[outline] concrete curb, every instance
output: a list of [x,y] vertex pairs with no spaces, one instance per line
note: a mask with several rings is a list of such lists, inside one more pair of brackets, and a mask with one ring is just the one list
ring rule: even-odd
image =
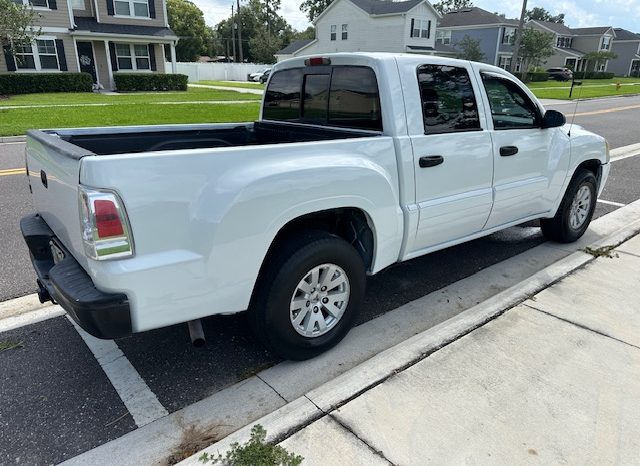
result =
[[26,135],[20,135],[18,136],[10,136],[0,137],[0,144],[7,143],[12,143],[25,142],[26,140]]
[[[243,428],[179,463],[184,466],[194,466],[203,464],[197,459],[205,452],[211,455],[224,454],[235,443],[244,443],[249,440],[251,428],[256,424],[260,424],[268,431],[267,442],[279,443],[303,428],[400,372],[412,366],[442,348],[498,317],[535,294],[561,280],[578,269],[593,261],[595,257],[582,251],[578,251],[542,270],[531,277],[458,315],[379,354],[277,410]],[[606,237],[592,244],[592,248],[621,244],[640,233],[640,218]]]

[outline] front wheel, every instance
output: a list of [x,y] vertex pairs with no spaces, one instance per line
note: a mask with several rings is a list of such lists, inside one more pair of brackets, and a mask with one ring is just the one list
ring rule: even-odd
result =
[[541,219],[541,226],[544,236],[550,240],[565,243],[573,242],[579,239],[584,233],[589,225],[595,209],[597,198],[597,180],[591,171],[580,169],[574,176],[564,196],[556,215],[550,219]]
[[290,242],[270,258],[262,274],[248,313],[252,328],[261,341],[270,349],[286,359],[301,360],[311,358],[334,346],[347,334],[353,323],[364,296],[366,277],[363,261],[355,249],[343,239],[325,232],[306,232]]

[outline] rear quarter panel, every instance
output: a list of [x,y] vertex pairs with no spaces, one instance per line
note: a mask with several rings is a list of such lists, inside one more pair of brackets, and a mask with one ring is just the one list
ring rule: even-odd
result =
[[98,287],[107,291],[124,291],[130,296],[134,331],[141,331],[215,314],[236,312],[246,309],[266,251],[280,229],[289,221],[305,214],[338,207],[358,207],[366,212],[374,230],[375,249],[373,271],[397,261],[402,240],[402,212],[398,203],[397,165],[392,138],[382,137],[233,148],[153,152],[84,158],[80,176],[81,184],[116,190],[123,200],[130,220],[137,254],[133,259],[88,263],[88,270]]

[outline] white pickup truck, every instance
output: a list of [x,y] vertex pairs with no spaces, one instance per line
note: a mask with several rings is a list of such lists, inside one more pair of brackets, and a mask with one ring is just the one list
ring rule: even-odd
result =
[[277,354],[294,359],[309,358],[336,344],[348,331],[363,299],[366,277],[394,264],[534,219],[541,219],[542,231],[549,240],[568,242],[578,239],[587,228],[610,169],[607,141],[577,126],[570,127],[561,113],[545,109],[531,92],[508,72],[491,65],[429,56],[358,53],[289,59],[274,66],[264,97],[260,119],[253,123],[120,127],[29,131],[27,139],[27,173],[37,212],[20,223],[38,275],[41,298],[56,300],[85,330],[101,338],[113,338],[213,315],[245,311],[258,337]]

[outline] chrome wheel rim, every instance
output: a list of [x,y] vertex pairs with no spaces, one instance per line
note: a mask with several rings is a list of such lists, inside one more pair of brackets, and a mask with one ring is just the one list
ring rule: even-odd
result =
[[349,302],[350,290],[349,280],[344,270],[337,265],[327,263],[315,267],[306,274],[296,287],[291,299],[290,308],[290,321],[297,333],[308,338],[314,338],[324,335],[336,326],[343,316]]
[[574,230],[578,230],[583,226],[587,219],[591,208],[591,191],[588,186],[584,185],[578,189],[571,205],[569,220],[570,227]]

